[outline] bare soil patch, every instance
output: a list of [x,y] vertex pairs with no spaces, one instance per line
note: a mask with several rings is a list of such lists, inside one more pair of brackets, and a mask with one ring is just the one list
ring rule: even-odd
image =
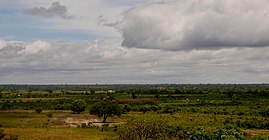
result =
[[59,114],[54,117],[51,122],[52,123],[52,127],[61,128],[59,127],[75,128],[79,127],[83,125],[87,125],[89,127],[101,127],[105,124],[109,124],[107,125],[111,126],[118,124],[121,124],[116,122],[111,122],[103,123],[99,120],[90,116],[86,116],[82,118],[80,117],[82,116],[76,116],[76,114]]
[[252,129],[254,130],[247,129],[249,130],[243,130],[244,134],[245,133],[247,138],[249,138],[260,135],[269,135],[269,130],[258,130]]

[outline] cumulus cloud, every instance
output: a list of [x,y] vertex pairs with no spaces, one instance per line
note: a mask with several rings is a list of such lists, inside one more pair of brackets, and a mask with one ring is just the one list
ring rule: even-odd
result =
[[0,83],[16,83],[39,84],[82,83],[86,84],[105,83],[198,83],[264,83],[268,82],[269,76],[269,66],[268,62],[269,56],[269,47],[250,48],[224,48],[209,50],[201,50],[195,49],[187,51],[164,51],[157,49],[151,49],[129,48],[121,46],[122,39],[99,39],[97,40],[80,42],[70,41],[43,41],[39,40],[30,42],[24,41],[6,41],[6,47],[0,49]]
[[71,19],[72,17],[72,16],[68,14],[67,9],[67,7],[63,5],[62,5],[58,2],[53,2],[51,6],[48,8],[40,7],[36,7],[32,9],[25,12],[26,14],[34,16],[47,18],[52,17],[59,17],[65,19]]
[[51,45],[47,42],[40,40],[36,40],[38,41],[34,41],[34,42],[27,45],[26,45],[24,50],[22,51],[21,52],[21,53],[25,53],[26,55],[35,54],[41,51],[44,51],[45,52],[50,49]]
[[122,32],[123,42],[123,46],[136,48],[159,49],[171,50],[194,49],[206,49],[232,47],[262,47],[269,46],[269,40],[267,36],[269,33],[269,9],[268,11],[269,3],[265,0],[236,0],[238,1],[230,0],[221,0],[223,1],[215,0],[181,0],[177,1],[154,3],[130,9],[126,12],[123,20],[114,26]]

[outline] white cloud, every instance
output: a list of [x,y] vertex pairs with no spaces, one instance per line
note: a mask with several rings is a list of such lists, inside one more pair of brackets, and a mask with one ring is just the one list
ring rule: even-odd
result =
[[59,17],[65,19],[71,19],[72,16],[67,13],[67,9],[66,6],[62,5],[58,2],[53,2],[51,6],[48,8],[40,7],[36,7],[30,10],[26,11],[26,15],[27,14],[34,16],[49,18],[50,17]]
[[[0,40],[0,83],[56,84],[63,83],[84,83],[88,84],[101,83],[221,83],[264,83],[269,81],[269,47],[267,37],[269,33],[267,11],[268,5],[265,0],[252,1],[248,0],[225,0],[221,1],[213,0],[202,1],[198,0],[182,0],[157,3],[153,3],[138,7],[136,3],[144,3],[140,0],[129,2],[120,0],[116,2],[105,0],[86,0],[74,1],[58,0],[74,17],[69,20],[63,20],[59,18],[41,18],[29,17],[34,22],[26,26],[45,30],[49,32],[58,31],[78,31],[97,34],[104,38],[87,41],[68,41],[57,38],[53,41],[49,40],[22,41]],[[30,9],[34,7],[49,7],[54,0],[19,1],[23,4],[24,9]],[[98,17],[104,25],[123,18],[122,22],[115,22],[114,26],[122,32],[123,38],[122,40],[114,28],[98,26]],[[136,7],[128,10],[123,17],[119,14],[134,4]],[[154,0],[146,0],[149,2]]]
[[0,50],[0,83],[27,83],[38,84],[81,83],[175,83],[261,83],[268,82],[269,76],[269,67],[268,63],[269,55],[269,47],[253,48],[221,48],[217,50],[200,50],[178,51],[164,51],[156,49],[125,48],[121,46],[122,39],[100,39],[98,40],[81,42],[67,41],[43,41],[39,40],[31,42],[13,41],[6,41],[7,46]]
[[25,49],[19,53],[25,53],[26,55],[35,54],[41,51],[44,51],[45,52],[49,50],[51,46],[49,43],[41,40],[36,40],[38,41],[35,41],[25,46]]
[[269,46],[269,40],[267,36],[269,33],[269,9],[268,11],[269,3],[265,0],[239,0],[235,1],[231,0],[221,0],[223,1],[215,0],[180,0],[178,1],[155,3],[130,9],[130,10],[126,12],[123,21],[118,23],[116,26],[122,33],[123,40],[123,45],[127,47],[145,48],[152,49],[183,50],[181,49],[206,49],[228,47],[262,47]]

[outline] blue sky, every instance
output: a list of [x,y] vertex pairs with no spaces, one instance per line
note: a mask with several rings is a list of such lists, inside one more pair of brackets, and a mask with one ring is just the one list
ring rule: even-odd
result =
[[[63,39],[78,40],[84,40],[93,39],[101,37],[106,37],[105,34],[100,35],[102,31],[98,32],[99,31],[91,31],[90,25],[87,30],[78,26],[72,24],[73,21],[67,21],[57,17],[49,18],[36,17],[29,15],[25,14],[26,11],[31,9],[31,5],[33,9],[36,4],[27,5],[26,2],[24,6],[20,7],[19,4],[23,3],[23,1],[14,1],[14,3],[8,2],[7,3],[6,7],[1,6],[0,13],[1,13],[0,18],[0,24],[1,22],[0,31],[1,29],[0,36],[2,38],[24,40],[46,39],[51,40]],[[70,27],[69,29],[53,27],[60,23],[64,23],[69,25]],[[97,13],[88,17],[86,17],[97,21],[98,14]],[[75,20],[81,20],[80,15],[76,15]],[[36,7],[44,7],[41,5],[36,5]],[[88,19],[84,19],[86,23]],[[52,4],[48,2],[49,5]],[[16,7],[13,5],[17,5]],[[93,11],[88,11],[91,12]],[[96,27],[91,27],[94,28]],[[103,27],[98,27],[101,28]]]
[[268,2],[264,0],[253,1],[249,0],[240,0],[236,1],[226,0],[221,1],[215,0],[208,1],[186,0],[172,0],[168,1],[156,0],[76,0],[0,0],[0,84],[62,84],[129,83],[267,83],[269,79],[269,65],[267,61],[269,57],[269,41],[267,37],[269,33]]
[[[119,37],[119,33],[115,33],[115,29],[102,26],[98,25],[98,17],[102,15],[104,19],[111,20],[110,22],[115,22],[116,20],[120,20],[121,14],[126,10],[135,6],[149,3],[155,0],[131,0],[133,1],[117,0],[113,1],[107,0],[96,0],[88,1],[84,0],[67,2],[63,0],[59,1],[50,1],[52,0],[45,1],[37,0],[33,1],[29,0],[28,1],[18,0],[11,1],[7,0],[1,0],[2,6],[0,6],[0,24],[1,22],[0,31],[1,29],[0,38],[12,38],[20,40],[34,40],[39,38],[53,40],[61,39],[78,40],[86,40],[99,38],[106,37]],[[54,2],[58,2],[67,9],[67,14],[74,17],[67,20],[60,17],[50,17],[34,16],[27,14],[27,11],[31,10],[34,8],[38,8],[42,7],[48,9]],[[64,23],[64,28],[60,27]]]

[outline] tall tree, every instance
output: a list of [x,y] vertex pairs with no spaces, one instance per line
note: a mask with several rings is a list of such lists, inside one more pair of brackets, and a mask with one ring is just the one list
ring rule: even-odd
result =
[[90,114],[97,115],[99,117],[103,117],[103,122],[105,123],[108,117],[111,116],[115,115],[120,116],[122,114],[122,110],[120,106],[116,102],[109,100],[102,100],[98,102],[93,105],[90,110]]

